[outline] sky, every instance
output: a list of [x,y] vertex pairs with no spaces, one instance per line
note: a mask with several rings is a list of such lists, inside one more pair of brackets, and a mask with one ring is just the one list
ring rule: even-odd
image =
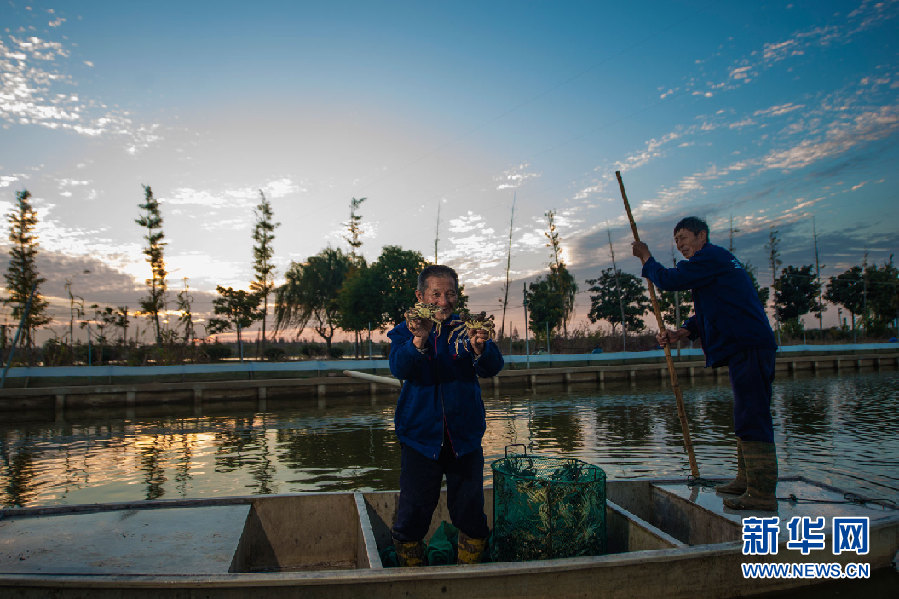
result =
[[[614,173],[620,169],[641,237],[664,264],[673,258],[672,227],[682,216],[698,215],[710,222],[711,238],[757,269],[760,284],[771,284],[766,245],[771,230],[778,231],[783,265],[815,264],[815,242],[824,278],[867,260],[880,265],[896,251],[899,238],[899,59],[899,1],[711,2],[682,0],[615,2],[463,1],[445,2],[27,2],[0,0],[0,213],[10,213],[18,190],[29,189],[38,215],[39,267],[60,335],[68,325],[67,284],[89,304],[137,307],[150,271],[138,218],[146,184],[160,201],[170,290],[190,286],[198,314],[209,310],[217,284],[246,289],[252,277],[252,232],[261,190],[272,203],[277,227],[274,245],[277,283],[293,261],[302,262],[328,245],[345,249],[351,198],[362,198],[362,255],[373,262],[386,244],[417,251],[437,261],[456,267],[474,308],[499,315],[511,226],[511,287],[509,315],[522,333],[522,286],[548,271],[547,211],[553,210],[566,264],[580,286],[574,326],[588,325],[589,295],[586,282],[611,265],[610,242],[619,268],[639,275],[639,261],[629,252],[632,235]],[[835,324],[836,308],[825,311],[825,323]],[[0,320],[12,322],[6,306]]]

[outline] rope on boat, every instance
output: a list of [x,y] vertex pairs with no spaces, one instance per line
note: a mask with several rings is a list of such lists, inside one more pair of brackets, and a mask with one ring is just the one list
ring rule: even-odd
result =
[[[872,498],[864,497],[852,492],[845,492],[842,500],[832,499],[815,499],[798,497],[794,494],[790,494],[788,497],[777,497],[778,501],[787,502],[791,504],[809,503],[816,504],[841,504],[864,505],[870,503],[876,504],[888,509],[895,510],[899,508],[894,500],[883,498]],[[721,484],[720,481],[714,481],[700,477],[694,477],[690,474],[686,478],[688,488],[698,486],[704,489],[712,489]]]
[[709,489],[718,486],[721,482],[707,479],[700,476],[695,478],[692,474],[686,477],[687,485],[689,487],[693,487],[698,486],[705,489]]
[[780,501],[788,502],[792,504],[806,503],[823,504],[845,504],[864,505],[868,503],[874,503],[890,509],[898,509],[895,501],[888,499],[867,498],[851,492],[846,492],[843,496],[843,500],[814,499],[797,497],[795,494],[791,494],[787,497],[782,497],[776,498]]

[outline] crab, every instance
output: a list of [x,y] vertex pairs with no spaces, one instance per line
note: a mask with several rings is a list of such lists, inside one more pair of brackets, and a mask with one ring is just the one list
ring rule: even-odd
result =
[[455,333],[455,341],[457,354],[462,347],[471,350],[471,338],[474,332],[478,330],[485,330],[488,334],[488,338],[493,336],[495,328],[494,315],[488,316],[485,311],[476,314],[468,313],[463,313],[460,320],[455,320],[450,324],[454,326],[450,334],[450,340]]
[[494,315],[487,316],[487,312],[483,311],[477,314],[466,313],[461,317],[466,330],[469,335],[476,330],[486,330],[491,337],[493,335],[495,328]]
[[407,321],[415,320],[418,321],[432,321],[437,327],[436,332],[439,337],[442,322],[438,316],[438,314],[442,309],[436,304],[421,302],[417,302],[414,306],[405,312],[404,316]]

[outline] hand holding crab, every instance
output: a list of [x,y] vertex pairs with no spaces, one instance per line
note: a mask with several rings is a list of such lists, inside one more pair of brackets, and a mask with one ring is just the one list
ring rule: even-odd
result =
[[484,329],[477,329],[469,332],[470,344],[471,348],[475,356],[479,356],[483,353],[486,341],[491,337],[491,333]]
[[483,353],[486,341],[492,337],[495,328],[494,315],[487,316],[486,312],[483,311],[477,314],[466,313],[462,315],[462,321],[453,331],[458,331],[457,342],[468,346],[475,356],[479,356]]
[[438,315],[441,308],[435,304],[421,302],[417,302],[413,307],[406,311],[404,315],[406,319],[407,327],[414,337],[413,343],[420,348],[424,347],[435,323],[437,326],[437,333],[439,336],[441,320]]

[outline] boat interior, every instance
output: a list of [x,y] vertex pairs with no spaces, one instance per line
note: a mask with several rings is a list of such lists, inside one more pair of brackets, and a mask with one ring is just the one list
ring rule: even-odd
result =
[[[6,509],[0,513],[0,574],[49,574],[94,575],[130,573],[171,575],[383,569],[380,553],[392,542],[390,527],[397,509],[397,492],[349,492],[275,495],[187,500],[160,500],[134,503]],[[735,543],[741,540],[743,518],[752,512],[729,512],[711,486],[689,485],[683,481],[615,480],[606,483],[606,552],[612,554]],[[846,502],[842,491],[798,478],[780,480],[778,495],[796,499],[780,501],[781,527],[794,515],[865,515],[872,519],[895,518],[896,511],[886,504]],[[449,516],[443,496],[434,516],[428,538]],[[489,523],[493,518],[493,492],[487,487],[485,506]]]

